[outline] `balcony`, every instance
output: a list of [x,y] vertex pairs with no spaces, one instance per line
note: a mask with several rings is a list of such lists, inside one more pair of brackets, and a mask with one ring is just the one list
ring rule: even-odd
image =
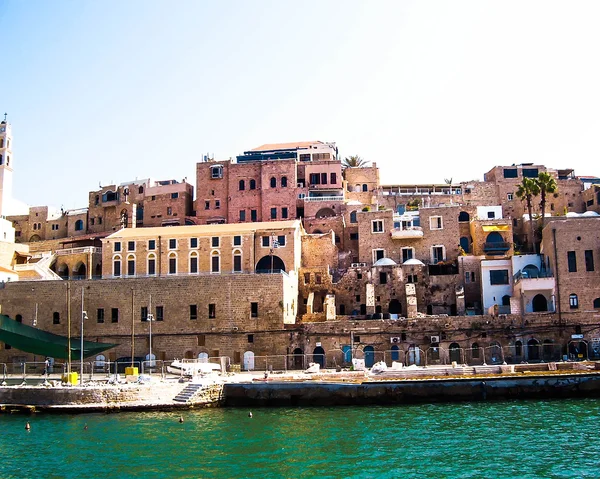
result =
[[305,197],[304,200],[306,202],[320,202],[329,201],[327,202],[334,201],[342,201],[344,200],[344,196],[311,196],[309,197]]
[[483,246],[483,250],[485,254],[490,255],[502,255],[509,251],[511,247],[511,243],[505,242],[485,242]]
[[554,291],[555,287],[555,280],[551,271],[546,270],[530,272],[519,270],[513,277],[513,283],[515,287],[515,291],[520,291],[524,292],[533,291]]
[[459,271],[458,264],[456,261],[446,262],[441,261],[436,264],[428,264],[428,272],[430,276],[455,275],[457,275]]
[[419,239],[423,238],[423,229],[419,226],[411,226],[413,227],[401,228],[395,228],[391,230],[390,234],[392,239]]

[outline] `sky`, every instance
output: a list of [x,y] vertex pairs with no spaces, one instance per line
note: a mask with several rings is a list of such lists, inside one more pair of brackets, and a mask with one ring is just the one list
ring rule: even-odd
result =
[[102,186],[143,178],[187,180],[195,186],[195,167],[205,153],[222,161],[265,143],[317,140],[337,143],[341,157],[357,155],[378,165],[383,184],[459,182],[480,179],[493,166],[534,162],[553,168],[574,168],[577,175],[600,175],[597,159],[600,155],[600,1],[487,1],[226,0],[220,1],[92,0],[0,0],[1,63],[0,88],[0,113],[7,112],[13,131],[14,197],[31,205],[48,205],[70,209],[88,206],[88,193]]

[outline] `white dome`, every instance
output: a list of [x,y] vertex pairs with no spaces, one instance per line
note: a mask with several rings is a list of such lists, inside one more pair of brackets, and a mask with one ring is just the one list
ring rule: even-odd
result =
[[411,258],[403,263],[402,265],[405,266],[424,266],[424,263],[417,259],[413,258]]
[[392,266],[397,265],[397,263],[391,259],[389,258],[382,258],[380,259],[374,263],[374,266]]

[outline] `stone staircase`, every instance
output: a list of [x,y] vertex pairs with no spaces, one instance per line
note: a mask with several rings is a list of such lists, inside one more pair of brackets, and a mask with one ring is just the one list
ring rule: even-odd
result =
[[173,399],[172,401],[185,403],[190,402],[193,397],[200,391],[204,388],[206,388],[206,385],[197,383],[190,383],[178,394]]

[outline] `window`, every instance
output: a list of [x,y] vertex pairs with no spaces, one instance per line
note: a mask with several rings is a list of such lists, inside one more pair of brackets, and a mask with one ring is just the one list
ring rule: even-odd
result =
[[246,220],[246,214],[245,210],[240,210],[239,213],[239,221],[241,222],[245,222]]
[[250,182],[250,190],[252,190],[256,189],[256,181],[253,179],[251,179]]
[[190,238],[190,248],[198,248],[198,238]]
[[287,187],[288,183],[287,177],[285,176],[284,175],[281,179],[281,187]]
[[383,220],[373,220],[372,223],[372,232],[375,233],[381,233],[384,231],[383,228]]
[[316,273],[315,276],[315,284],[322,284],[322,278],[321,274]]
[[569,299],[570,310],[571,309],[578,309],[578,296],[575,294],[570,294]]
[[248,343],[254,343],[254,336],[253,334],[249,334],[248,333],[247,338]]
[[594,309],[600,309],[600,298],[596,298],[595,300],[594,298],[593,305]]
[[150,255],[148,258],[148,263],[147,274],[150,275],[155,275],[156,273],[156,260],[154,255]]
[[576,253],[575,251],[569,251],[567,252],[568,266],[568,271],[571,272],[577,272]]
[[169,239],[169,249],[171,249],[172,250],[177,248],[177,240],[175,239]]
[[384,258],[385,254],[385,251],[382,249],[374,249],[373,252],[373,257],[374,257],[373,261],[375,262],[379,260],[380,259]]
[[241,246],[242,241],[242,237],[238,235],[233,237],[233,245],[236,246]]
[[593,250],[585,250],[585,257],[586,271],[594,271],[594,263]]
[[275,177],[271,177],[270,180],[270,186],[271,188],[275,188],[277,186],[277,182]]
[[127,275],[130,276],[135,276],[135,257],[131,255],[127,257]]
[[189,305],[189,319],[192,320],[197,320],[197,305],[193,304],[195,305]]
[[120,252],[121,250],[121,243],[119,242],[115,242],[113,248],[114,252]]
[[251,210],[251,220],[252,222],[256,222],[257,220],[257,210]]
[[194,253],[190,258],[190,273],[194,274],[198,273],[198,258],[196,254]]
[[146,306],[142,306],[141,309],[141,321],[147,321],[148,319],[148,307]]
[[402,257],[402,261],[403,263],[409,260],[414,258],[414,248],[410,247],[403,247],[401,250]]
[[299,161],[310,161],[311,159],[311,158],[310,154],[300,154],[299,157]]
[[156,240],[149,240],[148,245],[148,250],[155,250],[156,248]]
[[493,211],[488,211],[487,214],[487,218],[490,219],[495,219],[495,212]]
[[311,274],[309,273],[304,273],[304,282],[305,284],[309,284],[310,282],[310,278]]
[[211,320],[212,319],[216,318],[216,304],[212,303],[211,302],[208,306],[208,316]]
[[97,311],[97,323],[104,323],[104,309],[102,308],[98,308]]
[[251,317],[255,318],[258,317],[258,302],[251,302]]
[[242,272],[242,259],[241,252],[237,251],[234,252],[233,261],[233,271],[236,272]]
[[223,177],[223,167],[219,165],[220,166],[215,166],[211,167],[211,178],[214,179],[219,179]]
[[288,217],[288,208],[286,207],[282,207],[281,213],[282,219],[287,219]]
[[218,200],[215,200],[215,209],[220,209],[220,200],[216,199]]
[[380,272],[379,275],[379,280],[380,284],[387,284],[387,273],[385,272]]
[[436,264],[445,260],[445,247],[442,245],[431,246],[431,254],[432,264]]
[[173,215],[172,214],[172,207],[167,207],[166,215],[169,216]]
[[219,252],[213,251],[211,257],[211,273],[219,273],[220,271],[220,257],[218,253]]
[[536,168],[523,168],[522,171],[523,177],[532,178],[538,178],[538,169]]
[[212,237],[211,242],[211,246],[214,248],[218,248],[220,245],[220,238],[218,237]]
[[118,308],[112,308],[111,311],[111,322],[114,323],[118,323],[119,317],[119,312]]
[[368,192],[368,186],[367,184],[363,184],[362,187],[362,191],[364,192]]
[[60,313],[58,312],[53,312],[53,324],[60,324]]
[[120,276],[121,274],[121,260],[118,256],[113,259],[113,276]]
[[75,231],[79,231],[83,230],[83,221],[81,220],[77,220],[75,223]]
[[208,201],[205,201],[205,210],[209,210],[210,208],[210,201],[206,200]]
[[242,178],[242,180],[239,180],[239,184],[238,188],[240,192],[241,191],[245,190],[245,182]]
[[270,237],[268,236],[262,236],[261,239],[262,243],[262,247],[270,247]]
[[320,184],[320,175],[317,173],[311,173],[309,177],[309,181],[311,185],[316,185]]
[[503,174],[504,178],[517,178],[518,176],[518,170],[515,168],[504,168],[503,170]]
[[327,173],[321,173],[321,184],[327,184]]
[[360,296],[361,295],[355,295],[355,300],[356,302],[360,302],[361,301]]
[[128,251],[135,251],[135,241],[128,241],[127,245]]
[[433,216],[429,218],[430,222],[430,229],[432,230],[436,230],[443,229],[443,224],[442,217],[440,216]]
[[330,175],[330,183],[332,184],[336,184],[337,182],[337,176],[335,172],[331,172]]
[[415,274],[411,274],[407,275],[407,283],[417,284],[417,275]]
[[277,237],[277,242],[280,248],[281,247],[285,247],[286,243],[286,236],[284,235],[280,235],[278,236]]
[[493,285],[507,285],[509,284],[508,277],[508,270],[491,270],[490,273],[490,284]]
[[177,258],[175,254],[171,254],[168,259],[168,263],[169,265],[168,270],[168,274],[176,274],[177,272]]
[[508,201],[512,201],[513,199],[513,193],[507,193],[507,199]]
[[271,208],[270,213],[271,220],[272,219],[277,219],[277,208]]
[[358,233],[350,233],[350,240],[356,240],[356,242],[359,238],[359,237]]
[[173,192],[175,193],[171,193],[171,199],[177,199],[178,197],[178,192]]

